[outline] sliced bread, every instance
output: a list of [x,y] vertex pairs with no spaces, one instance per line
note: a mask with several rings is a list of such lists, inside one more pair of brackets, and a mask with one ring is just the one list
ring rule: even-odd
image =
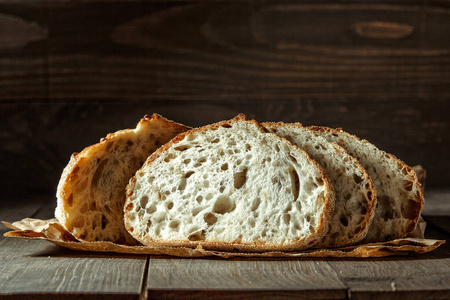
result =
[[136,240],[125,230],[123,218],[123,207],[125,200],[125,191],[129,180],[142,165],[150,154],[180,133],[190,129],[185,126],[168,120],[155,114],[151,116],[145,116],[137,125],[136,129],[128,129],[109,134],[98,143],[86,148],[82,152],[73,154],[61,177],[57,191],[57,204],[55,215],[59,222],[80,241],[109,241],[126,244],[137,244]]
[[124,210],[126,227],[132,236],[145,245],[164,246],[202,247],[206,249],[251,251],[290,250],[306,249],[318,242],[325,233],[333,212],[334,202],[334,193],[327,175],[318,164],[309,157],[307,153],[285,139],[271,133],[267,133],[261,125],[253,120],[249,121],[242,114],[233,119],[209,125],[183,133],[151,155],[143,166],[130,181]]
[[409,166],[396,157],[381,150],[366,140],[361,139],[340,129],[335,129],[313,126],[309,128],[329,140],[342,146],[351,155],[358,159],[361,164],[368,172],[375,186],[377,198],[377,204],[374,219],[364,240],[363,243],[377,242],[381,242],[402,237],[414,230],[420,215],[424,202],[423,194],[415,173]]
[[272,132],[285,138],[306,151],[327,173],[333,185],[336,195],[336,199],[335,212],[328,228],[327,233],[315,247],[322,248],[344,246],[355,243],[363,239],[366,235],[373,218],[375,210],[376,199],[374,186],[369,176],[364,168],[359,164],[357,160],[348,154],[343,148],[336,144],[328,142],[325,138],[319,136],[313,131],[304,127],[299,123],[288,124],[279,122],[280,123],[261,123],[265,128]]

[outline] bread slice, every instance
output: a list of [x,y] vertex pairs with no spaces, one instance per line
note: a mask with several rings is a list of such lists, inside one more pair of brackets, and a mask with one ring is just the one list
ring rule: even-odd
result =
[[275,133],[287,139],[307,152],[327,173],[333,185],[336,195],[336,202],[334,215],[327,230],[327,233],[315,247],[319,248],[336,247],[343,246],[355,243],[363,239],[366,235],[373,218],[375,210],[376,199],[374,186],[369,176],[364,168],[360,165],[358,161],[347,153],[343,148],[336,144],[328,142],[325,138],[319,136],[313,131],[304,127],[299,123],[288,124],[279,122],[281,123],[262,123],[263,126],[271,132]]
[[263,127],[254,120],[250,121],[242,114],[235,118],[192,130],[182,134],[152,154],[132,179],[127,189],[127,198],[125,206],[125,226],[134,237],[145,245],[162,246],[202,247],[206,249],[251,251],[294,250],[309,248],[324,235],[334,207],[334,193],[326,173],[305,152],[288,141],[274,134],[266,133]]
[[167,120],[159,115],[155,114],[151,116],[145,116],[137,125],[136,129],[121,130],[115,133],[109,134],[98,143],[86,148],[82,152],[73,154],[69,163],[64,170],[57,189],[57,204],[55,215],[59,222],[80,241],[111,241],[116,243],[133,244],[138,243],[128,233],[125,229],[123,219],[123,207],[125,200],[125,191],[129,180],[142,165],[151,153],[180,133],[190,129],[186,126]]
[[415,173],[410,167],[396,157],[381,150],[366,140],[361,139],[340,129],[335,129],[314,126],[310,128],[330,141],[337,143],[347,150],[348,153],[358,159],[361,164],[368,172],[375,186],[377,197],[377,205],[374,219],[364,240],[363,243],[380,242],[403,237],[414,230],[420,215],[424,202],[423,194]]

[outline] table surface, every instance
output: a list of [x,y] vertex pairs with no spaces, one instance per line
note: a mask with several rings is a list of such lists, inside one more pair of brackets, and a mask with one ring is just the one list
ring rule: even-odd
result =
[[[429,254],[366,259],[313,259],[309,258],[283,259],[229,259],[213,258],[191,259],[149,255],[127,255],[103,253],[78,252],[62,248],[46,241],[6,238],[2,236],[8,229],[2,225],[0,243],[0,297],[15,298],[29,297],[36,298],[135,298],[178,298],[271,298],[342,299],[450,299],[450,247],[447,242]],[[450,240],[450,190],[425,192],[426,204],[422,215],[427,222],[426,238]],[[36,197],[33,201],[10,203],[0,211],[0,220],[14,221],[27,217],[46,219],[52,217],[55,204],[47,198]]]

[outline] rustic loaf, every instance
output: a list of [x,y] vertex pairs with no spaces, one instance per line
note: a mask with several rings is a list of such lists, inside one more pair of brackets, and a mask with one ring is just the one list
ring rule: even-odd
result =
[[334,203],[334,193],[326,173],[303,151],[285,139],[267,132],[254,120],[250,121],[242,114],[235,118],[185,132],[153,153],[132,179],[127,189],[127,199],[125,205],[125,226],[132,236],[145,245],[164,246],[202,247],[207,249],[253,251],[286,250],[298,250],[311,247],[326,233],[327,225],[332,215]]
[[270,131],[287,139],[307,152],[327,173],[334,187],[336,198],[335,212],[329,226],[327,233],[315,247],[322,248],[343,246],[355,243],[363,239],[366,235],[373,218],[375,210],[376,199],[374,186],[369,176],[363,167],[341,147],[337,144],[328,142],[325,138],[319,136],[313,131],[304,127],[299,123],[288,124],[280,122],[278,123],[262,123],[262,125]]
[[407,165],[396,157],[381,150],[366,140],[361,139],[340,129],[333,129],[325,127],[313,126],[309,128],[313,130],[330,141],[337,143],[347,150],[348,153],[358,159],[361,164],[368,172],[375,186],[377,201],[375,216],[363,243],[377,242],[381,242],[402,237],[414,230],[420,215],[424,202],[422,191],[414,171]]
[[189,129],[185,126],[168,120],[155,114],[151,116],[145,116],[137,125],[136,129],[121,130],[108,135],[98,143],[86,148],[82,152],[73,154],[61,177],[57,191],[57,204],[55,215],[62,225],[80,241],[111,241],[116,243],[137,244],[136,240],[125,230],[123,219],[123,207],[125,200],[125,191],[129,180],[142,165],[150,154],[177,135]]

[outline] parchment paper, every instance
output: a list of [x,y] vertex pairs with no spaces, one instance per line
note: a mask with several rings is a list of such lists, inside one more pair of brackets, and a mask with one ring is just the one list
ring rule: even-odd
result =
[[319,249],[297,252],[270,252],[256,253],[234,252],[223,252],[206,250],[200,247],[195,249],[187,248],[139,246],[129,246],[117,244],[110,242],[79,242],[67,231],[63,227],[56,219],[44,220],[27,218],[13,223],[3,222],[4,225],[13,230],[4,234],[5,236],[32,239],[42,239],[47,240],[57,245],[74,250],[85,251],[108,252],[136,254],[170,255],[180,257],[197,257],[216,256],[225,258],[234,257],[367,257],[382,257],[395,255],[418,254],[429,252],[435,249],[446,241],[427,239],[423,238],[423,233],[425,228],[425,224],[422,220],[417,227],[418,229],[412,237],[404,238],[382,243],[376,243],[331,249]]

